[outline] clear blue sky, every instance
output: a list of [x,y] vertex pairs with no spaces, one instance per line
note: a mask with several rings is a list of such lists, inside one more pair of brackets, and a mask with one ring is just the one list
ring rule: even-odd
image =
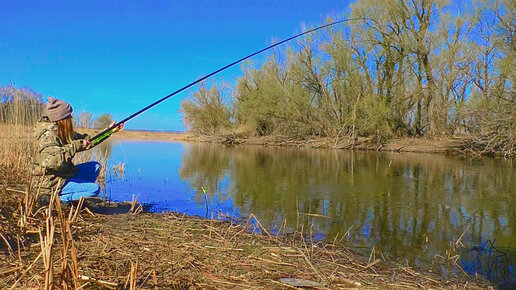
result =
[[[76,113],[87,111],[93,113],[96,117],[103,113],[112,113],[115,119],[119,120],[197,79],[239,58],[270,45],[272,41],[282,40],[300,32],[303,24],[308,27],[322,24],[328,16],[341,19],[352,1],[344,0],[251,0],[117,1],[35,1],[1,0],[0,5],[0,85],[8,85],[11,80],[18,87],[30,87],[46,96],[50,95],[66,100],[72,104]],[[132,120],[125,126],[130,129],[173,130],[180,131],[184,130],[179,109],[181,100],[191,94],[192,90],[179,94]],[[214,77],[210,80],[232,82],[241,74],[240,65]],[[264,57],[259,57],[253,60],[259,63]]]

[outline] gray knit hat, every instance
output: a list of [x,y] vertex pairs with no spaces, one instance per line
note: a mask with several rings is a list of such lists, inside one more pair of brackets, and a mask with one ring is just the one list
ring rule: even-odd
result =
[[73,110],[70,104],[66,102],[52,97],[48,97],[47,100],[47,104],[45,109],[45,113],[51,121],[58,121],[64,119],[72,115]]

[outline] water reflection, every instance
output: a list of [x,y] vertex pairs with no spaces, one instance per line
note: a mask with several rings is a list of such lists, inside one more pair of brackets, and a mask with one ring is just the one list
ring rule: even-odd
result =
[[[110,162],[125,162],[128,181],[107,183],[114,199],[127,198],[137,190],[144,199],[157,204],[156,210],[178,210],[193,214],[205,215],[205,205],[212,211],[221,211],[237,216],[247,216],[253,212],[266,227],[274,228],[286,221],[288,231],[310,228],[321,237],[333,238],[340,237],[349,230],[349,234],[345,240],[348,245],[374,247],[391,258],[401,258],[417,265],[434,259],[436,255],[444,256],[458,238],[469,248],[483,244],[488,239],[496,239],[496,245],[510,247],[516,245],[516,211],[512,205],[516,203],[516,171],[511,161],[488,159],[473,160],[439,155],[365,152],[349,152],[256,147],[228,147],[210,144],[183,144],[163,142],[118,142]],[[207,200],[204,197],[203,187],[207,189]]]

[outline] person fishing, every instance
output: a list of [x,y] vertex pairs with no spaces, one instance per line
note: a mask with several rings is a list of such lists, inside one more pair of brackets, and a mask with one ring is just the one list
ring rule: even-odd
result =
[[[100,163],[92,161],[74,165],[72,161],[76,153],[93,148],[97,143],[90,142],[88,134],[80,134],[74,131],[72,119],[73,108],[69,103],[49,96],[42,118],[37,123],[33,132],[38,144],[33,157],[31,186],[33,190],[39,191],[38,202],[43,205],[47,204],[53,191],[57,190],[61,201],[66,202],[76,201],[83,197],[87,198],[98,196],[100,188],[95,182],[99,174],[101,167]],[[113,122],[109,127],[123,130],[124,124]]]
[[69,104],[61,100],[49,97],[44,116],[37,124],[34,133],[39,142],[34,159],[34,164],[32,184],[34,189],[39,189],[47,198],[58,185],[60,194],[60,200],[65,201],[77,200],[81,197],[90,197],[97,196],[100,190],[99,186],[94,183],[100,171],[100,164],[96,162],[88,162],[74,166],[72,159],[77,152],[87,150],[102,142],[115,132],[121,130],[126,122],[175,95],[212,76],[254,56],[291,40],[324,28],[349,21],[360,20],[356,19],[346,19],[326,24],[309,30],[276,43],[239,59],[217,70],[198,79],[136,112],[119,122],[114,122],[106,129],[92,137],[74,132],[71,118],[72,108]]

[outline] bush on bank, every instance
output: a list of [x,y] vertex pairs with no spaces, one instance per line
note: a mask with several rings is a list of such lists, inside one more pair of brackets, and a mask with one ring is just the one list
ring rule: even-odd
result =
[[255,136],[282,135],[298,138],[309,136],[331,137],[347,135],[352,138],[374,136],[378,140],[385,140],[394,136],[404,137],[419,136],[429,137],[466,135],[472,137],[472,147],[482,152],[512,155],[516,148],[516,117],[515,67],[516,47],[514,37],[515,3],[507,0],[473,1],[458,15],[446,0],[384,2],[361,0],[352,5],[350,17],[364,19],[338,26],[300,40],[284,52],[276,51],[258,68],[249,63],[243,67],[244,73],[230,90],[222,90],[214,84],[210,91],[218,97],[215,107],[213,102],[199,102],[199,94],[204,94],[204,86],[188,100],[183,102],[184,122],[192,132],[221,134],[229,129]]

